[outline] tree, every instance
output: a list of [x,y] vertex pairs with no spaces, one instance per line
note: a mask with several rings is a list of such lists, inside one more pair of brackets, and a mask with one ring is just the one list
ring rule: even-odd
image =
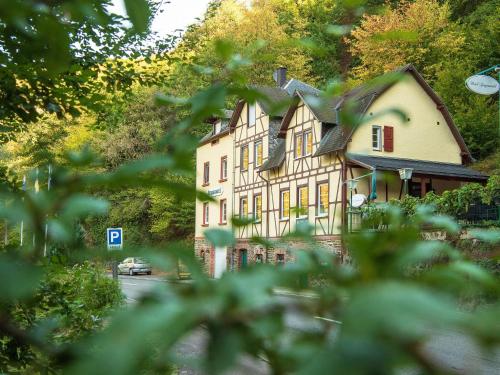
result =
[[441,61],[453,59],[464,45],[465,37],[459,30],[446,30],[450,23],[449,19],[450,11],[447,3],[441,4],[436,0],[416,0],[415,2],[403,1],[396,8],[388,8],[382,15],[365,15],[362,20],[360,26],[353,30],[348,41],[351,53],[360,62],[352,70],[351,75],[357,81],[364,81],[409,63],[413,64],[423,73],[424,77],[432,82],[441,66]]
[[143,73],[137,71],[135,61],[138,57],[151,55],[158,48],[144,47],[149,36],[147,29],[150,12],[146,1],[137,1],[134,9],[141,15],[131,18],[135,26],[132,30],[127,26],[124,18],[108,12],[111,0],[93,0],[41,2],[35,1],[14,0],[0,2],[0,105],[0,125],[4,129],[3,138],[8,137],[4,130],[14,130],[41,117],[44,113],[54,113],[61,117],[68,115],[76,116],[86,109],[100,110],[106,102],[105,92],[126,91],[136,82],[144,79]]

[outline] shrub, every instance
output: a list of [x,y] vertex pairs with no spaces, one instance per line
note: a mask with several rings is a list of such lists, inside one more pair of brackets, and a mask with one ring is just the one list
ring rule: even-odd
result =
[[[31,300],[11,305],[12,316],[19,325],[25,329],[37,331],[41,340],[60,344],[72,342],[103,327],[106,317],[123,302],[123,298],[118,283],[106,275],[102,265],[86,262],[71,267],[56,265],[49,265],[45,267],[45,275]],[[40,357],[40,353],[28,345],[20,345],[13,339],[8,339],[4,337],[1,341],[0,354],[3,363],[16,361],[16,368],[1,368],[2,372],[30,371],[35,363],[47,361]]]

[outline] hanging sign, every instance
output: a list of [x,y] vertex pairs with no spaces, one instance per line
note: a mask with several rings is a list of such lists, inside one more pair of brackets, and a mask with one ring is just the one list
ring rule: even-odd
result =
[[492,77],[487,75],[473,75],[466,80],[466,85],[468,89],[478,94],[485,95],[490,95],[494,94],[499,91],[500,87],[500,83]]

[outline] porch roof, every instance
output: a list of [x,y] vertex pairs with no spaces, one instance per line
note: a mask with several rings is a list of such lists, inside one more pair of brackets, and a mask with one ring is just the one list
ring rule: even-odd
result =
[[402,168],[412,168],[415,175],[424,175],[461,180],[476,181],[484,181],[488,179],[487,175],[459,164],[455,164],[420,160],[372,156],[356,154],[347,154],[348,161],[368,169],[375,169],[385,171],[397,171]]

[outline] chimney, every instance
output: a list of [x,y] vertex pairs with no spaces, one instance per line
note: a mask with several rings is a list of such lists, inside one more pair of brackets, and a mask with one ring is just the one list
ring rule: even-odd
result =
[[287,68],[285,67],[279,67],[278,69],[274,71],[273,76],[273,78],[279,87],[283,87],[286,85],[287,81]]

